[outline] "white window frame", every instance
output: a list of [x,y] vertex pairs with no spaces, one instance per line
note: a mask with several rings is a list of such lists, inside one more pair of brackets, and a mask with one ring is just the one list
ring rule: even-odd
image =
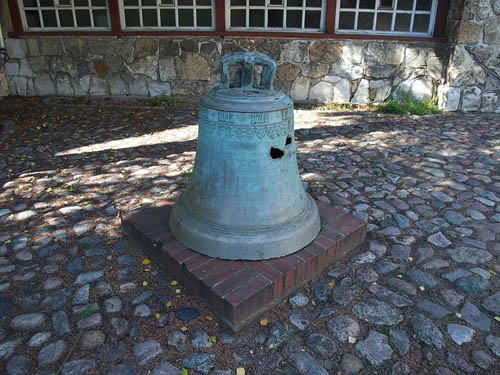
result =
[[[306,0],[303,0],[303,5],[299,7],[286,5],[287,0],[282,0],[282,5],[274,4],[270,4],[270,0],[265,0],[265,5],[259,6],[249,5],[249,0],[246,0],[246,5],[238,6],[231,6],[230,0],[226,0],[226,31],[247,31],[270,32],[283,32],[312,33],[325,33],[326,6],[327,0],[322,0],[322,7],[306,7]],[[249,25],[249,10],[254,9],[264,10],[264,27],[231,27],[231,10],[236,9],[246,10],[246,24]],[[286,28],[286,16],[287,10],[302,10],[302,28]],[[268,9],[277,9],[279,8],[283,9],[283,27],[267,27],[268,19]],[[319,29],[305,28],[305,20],[306,10],[317,11],[321,11],[320,25]]]
[[[193,5],[178,5],[178,0],[173,0],[173,5],[169,4],[161,4],[162,0],[157,0],[157,6],[142,6],[141,0],[137,0],[139,5],[135,6],[124,5],[124,1],[120,0],[120,17],[123,30],[187,30],[210,31],[214,31],[216,27],[215,22],[216,22],[215,5],[216,0],[211,0],[211,5],[197,5],[195,0],[193,0]],[[174,9],[175,13],[175,24],[179,25],[178,9],[189,9],[193,10],[193,20],[194,26],[167,26],[161,26],[160,10],[169,8]],[[142,26],[143,24],[142,9],[156,9],[157,11],[158,26]],[[197,26],[196,9],[211,9],[211,22],[212,26]],[[125,9],[139,9],[139,14],[140,26],[127,26],[125,20]]]
[[[413,6],[412,10],[397,10],[398,0],[393,0],[393,8],[380,7],[380,0],[375,0],[375,9],[360,9],[359,6],[360,0],[356,0],[356,8],[341,8],[341,0],[337,0],[335,27],[335,33],[342,34],[358,34],[381,35],[424,37],[432,37],[434,30],[436,13],[438,4],[438,0],[433,0],[431,8],[429,11],[416,10],[416,5],[418,0],[413,0]],[[397,13],[411,14],[410,25],[410,30],[413,30],[414,17],[419,14],[430,15],[428,31],[426,32],[414,32],[410,31],[406,32],[398,31],[388,31],[376,30],[377,16],[380,13],[387,13],[392,14],[391,30],[394,30],[396,17]],[[345,30],[339,29],[340,13],[342,11],[355,12],[355,18],[354,23],[355,29]],[[357,30],[358,16],[359,13],[374,13],[373,25],[371,30]]]
[[[34,7],[24,7],[23,0],[18,0],[18,4],[22,18],[23,26],[25,31],[55,31],[68,30],[103,31],[107,31],[111,30],[111,21],[109,9],[109,4],[108,0],[105,0],[106,6],[93,6],[90,0],[88,2],[88,6],[75,6],[73,0],[70,0],[71,5],[59,5],[59,0],[54,0],[54,6],[40,6],[40,0],[36,0],[38,6]],[[60,25],[59,14],[58,9],[70,10],[72,11],[74,24],[76,26],[70,27],[63,27],[59,26],[55,27],[45,27],[42,15],[42,10],[54,10],[56,15],[57,24]],[[95,27],[94,25],[93,10],[104,10],[105,8],[108,23],[108,27]],[[75,10],[89,10],[91,26],[77,26],[77,22]],[[34,11],[38,11],[40,21],[42,26],[40,27],[28,27],[26,16],[26,11]]]

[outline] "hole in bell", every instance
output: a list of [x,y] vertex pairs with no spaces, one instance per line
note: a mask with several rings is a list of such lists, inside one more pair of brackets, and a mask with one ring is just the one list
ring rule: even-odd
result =
[[281,150],[277,148],[272,147],[270,151],[270,154],[271,158],[276,159],[280,158],[284,155],[284,151]]
[[286,140],[285,146],[286,145],[292,144],[291,143],[291,137],[287,137]]

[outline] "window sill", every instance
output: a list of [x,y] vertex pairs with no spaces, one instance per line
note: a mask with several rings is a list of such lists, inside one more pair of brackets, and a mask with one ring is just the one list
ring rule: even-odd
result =
[[442,43],[447,40],[443,37],[419,37],[399,36],[383,35],[318,33],[302,33],[280,32],[231,31],[188,31],[184,30],[172,31],[154,31],[150,30],[140,31],[123,31],[119,32],[107,31],[49,31],[37,32],[29,31],[17,33],[13,32],[8,32],[8,37],[13,38],[42,37],[67,36],[102,36],[115,37],[162,36],[166,37],[170,36],[181,37],[221,37],[272,38],[316,39],[349,40],[370,40],[393,41],[416,42],[433,42]]

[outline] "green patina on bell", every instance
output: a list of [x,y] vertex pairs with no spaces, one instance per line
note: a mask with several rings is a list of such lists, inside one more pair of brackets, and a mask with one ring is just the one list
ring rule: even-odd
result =
[[[283,93],[273,89],[276,67],[276,63],[266,55],[254,52],[226,54],[221,61],[221,84],[202,98],[200,103],[198,144],[193,174],[188,188],[176,201],[169,219],[170,228],[175,237],[184,245],[205,255],[225,259],[237,259],[258,260],[285,256],[307,246],[318,234],[321,226],[317,207],[313,199],[305,192],[298,173],[294,137],[293,101]],[[241,66],[234,80],[234,87],[230,87],[230,66],[236,64]],[[260,85],[254,87],[256,65],[262,67]]]

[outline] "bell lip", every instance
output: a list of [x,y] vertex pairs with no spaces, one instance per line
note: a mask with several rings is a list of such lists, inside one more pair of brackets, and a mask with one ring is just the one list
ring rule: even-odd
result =
[[182,201],[178,199],[175,203],[169,218],[169,224],[170,230],[176,239],[185,246],[199,253],[215,258],[230,260],[262,260],[282,257],[296,252],[308,245],[317,237],[321,228],[321,222],[317,206],[312,197],[306,194],[308,201],[306,207],[305,214],[300,214],[296,218],[281,225],[266,229],[260,228],[254,234],[248,230],[243,232],[238,230],[222,233],[213,230],[213,227],[209,226],[193,217],[183,217],[178,207]]
[[[269,112],[281,110],[293,107],[293,102],[291,98],[281,91],[274,90],[272,91],[268,90],[254,89],[251,90],[268,91],[275,94],[275,96],[267,96],[259,98],[217,95],[217,92],[221,90],[232,90],[230,89],[222,89],[215,87],[207,94],[200,99],[200,104],[210,109],[229,112],[252,113]],[[239,87],[233,90],[240,90]]]

